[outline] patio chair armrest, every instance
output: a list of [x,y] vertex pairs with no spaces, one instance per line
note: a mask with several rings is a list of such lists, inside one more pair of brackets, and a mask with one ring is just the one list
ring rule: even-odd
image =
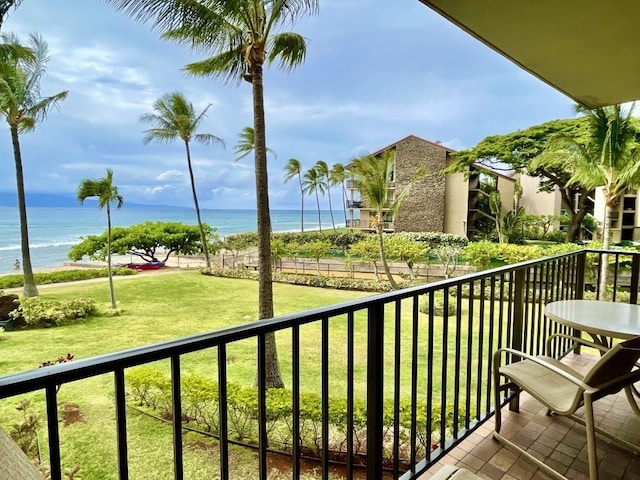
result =
[[499,372],[501,353],[511,353],[511,354],[530,361],[542,366],[552,372],[564,378],[579,387],[585,390],[592,389],[589,385],[585,384],[582,380],[559,368],[539,358],[512,348],[505,347],[497,350],[493,355],[493,365],[494,371]]
[[552,339],[556,337],[560,337],[568,339],[581,344],[598,350],[603,353],[606,353],[609,349],[601,345],[595,343],[586,339],[572,335],[563,333],[554,333],[547,338],[546,342],[546,346],[548,347]]

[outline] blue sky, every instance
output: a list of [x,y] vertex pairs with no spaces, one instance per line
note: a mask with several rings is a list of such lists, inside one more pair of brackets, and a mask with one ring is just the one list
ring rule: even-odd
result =
[[[473,39],[416,0],[320,0],[320,15],[300,20],[293,29],[309,39],[307,60],[302,67],[287,74],[272,68],[265,71],[265,96],[268,146],[278,154],[269,164],[271,208],[298,208],[298,185],[282,183],[283,167],[294,156],[308,169],[317,161],[347,163],[353,156],[375,151],[411,133],[456,149],[471,147],[487,135],[506,133],[553,119],[573,116],[573,102]],[[152,110],[152,104],[160,95],[175,90],[183,92],[199,110],[213,102],[201,130],[224,138],[227,148],[193,146],[196,180],[201,206],[208,208],[255,208],[252,157],[235,163],[233,149],[241,129],[252,124],[251,85],[229,86],[217,80],[187,78],[180,68],[206,55],[160,39],[148,24],[140,24],[100,0],[25,0],[18,10],[12,11],[3,29],[26,39],[29,33],[39,32],[49,44],[51,58],[43,86],[43,95],[69,89],[69,98],[33,132],[23,136],[22,145],[27,195],[31,192],[73,194],[81,178],[104,176],[105,167],[114,169],[114,179],[127,202],[192,206],[183,145],[143,145],[139,116]],[[5,127],[0,136],[0,191],[15,191],[15,175],[9,132]]]

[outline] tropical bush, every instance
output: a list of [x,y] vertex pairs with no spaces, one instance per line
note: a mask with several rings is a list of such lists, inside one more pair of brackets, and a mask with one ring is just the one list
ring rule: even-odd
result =
[[[388,292],[394,290],[388,281],[379,281],[341,277],[334,277],[314,275],[300,275],[274,272],[273,277],[274,282],[325,288],[373,292]],[[256,280],[258,279],[258,274],[255,270],[241,269],[224,269],[218,266],[212,266],[212,269],[203,269],[202,273],[206,275],[210,275],[219,277]],[[410,281],[399,281],[400,288],[405,288],[412,285]]]
[[87,317],[96,313],[95,299],[87,297],[78,297],[67,301],[46,299],[41,297],[28,297],[22,299],[21,303],[19,308],[9,313],[12,318],[28,327],[42,328],[56,326],[69,322],[73,322]]
[[[35,273],[36,284],[40,285],[47,284],[67,282],[107,277],[107,269],[103,268],[97,269],[92,268],[88,269],[65,270],[43,273]],[[0,289],[7,288],[15,288],[23,286],[24,280],[22,274],[12,274],[0,276]],[[112,274],[121,276],[125,275],[134,275],[137,273],[135,270],[127,268],[114,268]]]
[[[193,374],[182,377],[182,420],[201,434],[219,434],[218,405],[218,384],[214,380]],[[172,419],[171,381],[169,377],[152,367],[138,367],[127,372],[128,399],[138,407],[152,410],[157,418]],[[258,445],[258,393],[256,387],[246,387],[232,383],[227,383],[227,411],[229,436],[232,440],[252,445]],[[285,389],[268,389],[266,397],[267,434],[270,447],[285,452],[292,451],[292,392]],[[302,393],[300,397],[300,434],[303,449],[311,455],[320,456],[322,444],[322,400],[320,395],[313,393]],[[431,412],[432,432],[426,432],[426,420],[427,410],[425,402],[418,401],[417,407],[416,438],[421,456],[440,442],[441,416],[441,406],[435,403]],[[330,449],[334,452],[346,454],[347,410],[345,398],[329,398],[329,411]],[[354,400],[354,455],[366,454],[366,400]],[[409,443],[412,424],[411,413],[413,409],[410,400],[400,400],[400,438]],[[392,432],[394,427],[394,410],[390,402],[386,402],[383,417],[385,431]],[[452,407],[446,410],[446,432],[452,431],[455,415]],[[464,428],[465,409],[458,407],[458,428]],[[389,457],[392,453],[390,444],[385,451]],[[391,434],[384,438],[392,438]]]
[[423,243],[426,248],[435,249],[441,246],[451,246],[464,248],[469,243],[468,239],[464,236],[453,234],[437,232],[399,232],[392,235]]
[[[434,295],[434,314],[437,316],[444,316],[444,291],[436,291]],[[448,316],[456,315],[457,311],[457,304],[455,296],[449,294],[449,299],[447,309]],[[419,311],[424,314],[429,314],[429,295],[425,293],[420,300]]]

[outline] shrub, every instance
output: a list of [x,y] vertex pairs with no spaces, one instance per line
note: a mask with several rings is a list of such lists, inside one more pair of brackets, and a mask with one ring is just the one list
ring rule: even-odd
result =
[[[340,277],[331,277],[315,275],[300,275],[285,273],[273,273],[273,282],[316,287],[348,290],[374,292],[388,292],[394,290],[388,281],[380,281]],[[242,269],[224,269],[218,266],[212,266],[211,269],[202,269],[202,274],[226,278],[258,280],[258,272],[252,270]],[[412,285],[410,281],[400,281],[398,284],[400,288],[405,288]]]
[[[436,291],[434,295],[434,314],[438,316],[444,316],[444,291]],[[424,294],[420,300],[419,311],[424,314],[429,314],[429,294]],[[455,296],[449,295],[448,308],[448,316],[456,315],[457,311],[457,304]]]
[[[218,402],[218,382],[192,374],[182,378],[183,404],[182,420],[198,430],[214,434],[220,433],[217,416]],[[128,370],[126,376],[126,384],[129,388],[128,396],[136,405],[154,410],[163,418],[171,419],[171,404],[170,397],[171,383],[169,377],[154,368],[145,366]],[[256,387],[246,387],[233,383],[227,383],[227,406],[229,438],[257,445],[258,437],[258,396]],[[267,435],[270,447],[286,452],[291,451],[292,425],[292,392],[285,389],[269,389],[266,396]],[[308,451],[320,456],[322,444],[322,400],[318,393],[301,393],[299,410],[301,446]],[[431,412],[432,432],[426,432],[427,407],[425,402],[418,401],[417,409],[416,435],[419,453],[423,455],[435,443],[440,443],[441,407],[435,403]],[[329,411],[330,449],[345,454],[347,431],[346,399],[340,398],[329,398]],[[366,401],[354,400],[354,455],[366,453]],[[409,400],[401,400],[399,405],[400,417],[400,438],[409,441],[412,425],[412,406]],[[446,432],[452,431],[456,413],[459,428],[464,429],[465,410],[462,406],[455,411],[451,405],[445,413]],[[385,432],[392,432],[394,427],[394,408],[389,402],[385,402],[383,418]],[[391,444],[384,447],[390,453]],[[384,435],[389,440],[393,435]]]
[[559,243],[562,243],[566,241],[566,233],[562,231],[556,230],[558,231],[553,231],[547,234],[545,237],[546,240]]
[[399,232],[394,234],[393,234],[407,239],[419,242],[431,249],[435,249],[441,246],[450,246],[463,248],[469,244],[468,239],[464,236],[438,232]]
[[462,255],[463,259],[467,261],[470,265],[474,266],[479,270],[483,270],[487,269],[491,261],[498,257],[498,244],[486,240],[482,241],[469,243],[463,250]]
[[[67,282],[107,277],[108,275],[106,268],[97,269],[92,268],[88,269],[64,270],[59,271],[42,273],[35,273],[35,280],[37,285]],[[8,275],[0,276],[0,289],[5,288],[14,288],[23,286],[24,282],[22,274],[12,274]],[[113,274],[118,276],[129,275],[134,275],[137,273],[135,270],[127,268],[113,268]]]
[[66,301],[51,300],[40,297],[23,298],[19,309],[12,311],[9,315],[15,319],[22,318],[27,327],[34,327],[41,328],[54,326],[58,326],[64,322],[70,322],[87,317],[96,313],[95,301],[93,298],[81,297]]
[[512,264],[534,259],[543,256],[542,252],[538,247],[534,246],[507,244],[498,244],[498,248],[497,259],[501,260],[508,264]]

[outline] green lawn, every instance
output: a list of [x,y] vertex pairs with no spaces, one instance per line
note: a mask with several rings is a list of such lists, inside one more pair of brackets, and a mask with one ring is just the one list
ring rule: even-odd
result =
[[[48,329],[7,332],[0,343],[0,375],[36,368],[42,361],[54,359],[69,352],[79,358],[83,358],[253,321],[257,316],[257,282],[204,276],[192,271],[174,274],[144,275],[116,281],[116,294],[123,312],[121,316],[97,316],[83,323]],[[83,480],[116,479],[115,432],[112,375],[105,375],[62,386],[59,396],[60,401],[78,404],[82,420],[61,428],[64,465],[81,464]],[[128,420],[131,478],[142,479],[168,478],[172,462],[170,428],[129,410]],[[350,300],[367,294],[279,284],[274,284],[275,312],[279,315]],[[330,322],[330,395],[342,397],[346,394],[346,317],[337,317]],[[302,391],[320,392],[320,324],[301,326],[302,355],[301,362]],[[228,373],[230,381],[251,385],[255,374],[255,340],[251,339],[228,346]],[[453,359],[445,366],[441,360],[444,330],[448,332],[449,359],[453,358],[456,333],[465,338],[467,329],[467,318],[460,325],[437,323],[434,333],[434,376],[438,381],[443,374],[447,379],[447,391],[453,390]],[[187,478],[211,479],[211,462],[217,464],[215,449],[204,447],[200,440],[187,436],[187,443],[199,448],[187,448],[185,453]],[[105,282],[42,289],[42,296],[52,298],[94,296],[104,310],[108,310],[108,290]],[[355,393],[364,399],[366,382],[366,320],[364,312],[356,315],[355,365]],[[402,307],[402,394],[406,399],[410,394],[412,301],[405,301]],[[184,373],[192,372],[216,378],[216,350],[207,350],[184,356],[181,363]],[[385,357],[385,391],[387,399],[392,397],[394,306],[390,305],[387,310]],[[285,385],[291,386],[291,331],[277,333],[278,351]],[[420,314],[420,330],[417,338],[421,353],[416,374],[423,399],[426,386],[426,316]],[[14,407],[20,399],[14,398],[0,402],[0,422],[6,430],[18,417]],[[239,470],[255,471],[255,455],[234,451],[242,460],[233,463]],[[43,393],[29,395],[38,411],[43,412]],[[460,352],[462,368],[466,368],[467,351],[463,340]],[[157,367],[168,373],[169,363],[157,362]],[[471,370],[476,371],[476,355],[472,355]],[[437,399],[441,386],[431,385]],[[477,383],[474,372],[472,383]]]

